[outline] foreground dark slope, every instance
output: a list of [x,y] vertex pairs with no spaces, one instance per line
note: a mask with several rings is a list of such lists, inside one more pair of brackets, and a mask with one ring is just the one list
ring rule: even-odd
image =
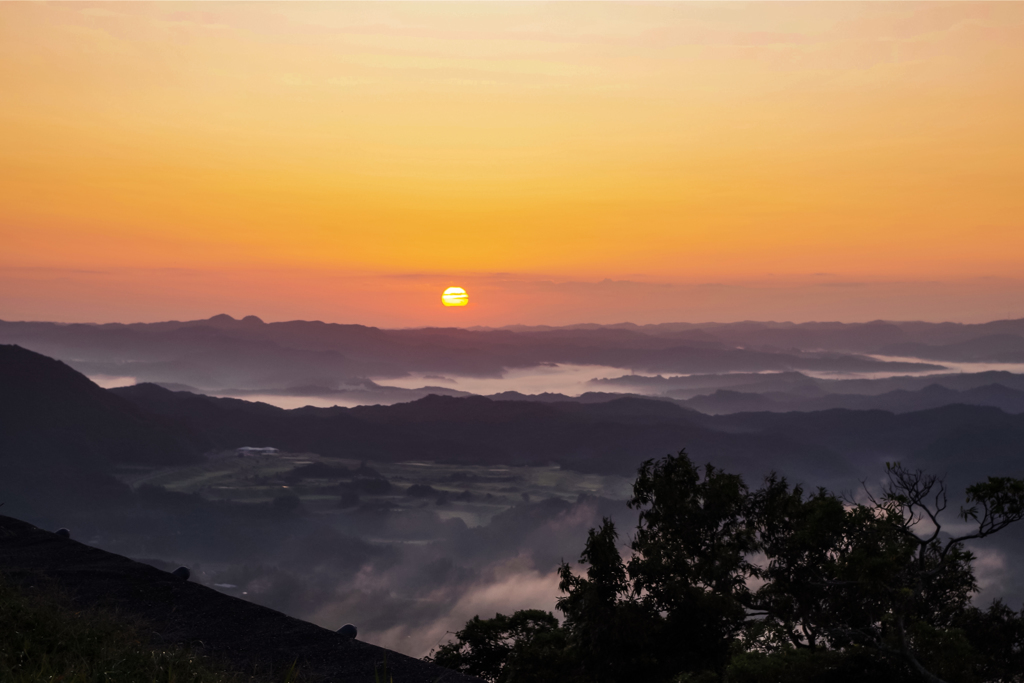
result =
[[286,672],[294,663],[308,680],[343,683],[374,683],[376,670],[386,660],[388,669],[398,683],[471,683],[478,680],[360,641],[345,641],[332,631],[287,616],[279,612],[177,578],[166,572],[41,530],[13,518],[0,516],[0,573],[17,586],[52,583],[82,607],[99,607],[142,620],[159,644],[180,644],[226,662],[240,671],[267,670]]

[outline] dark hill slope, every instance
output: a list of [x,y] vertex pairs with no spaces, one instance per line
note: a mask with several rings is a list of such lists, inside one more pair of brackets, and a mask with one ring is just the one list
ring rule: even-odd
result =
[[476,464],[524,464],[554,462],[577,471],[633,475],[640,462],[686,447],[693,456],[755,479],[773,469],[800,480],[826,484],[878,475],[885,461],[899,460],[942,473],[1014,474],[1024,462],[1024,415],[1011,415],[994,408],[958,405],[900,414],[876,410],[833,410],[799,413],[742,413],[718,416],[703,415],[666,401],[625,397],[600,403],[516,401],[434,396],[394,406],[285,410],[269,406],[171,391],[150,385],[112,390],[144,409],[174,422],[206,447],[271,446],[292,451],[310,451],[329,456],[383,460],[425,459]]
[[665,401],[629,398],[594,404],[497,401],[481,397],[464,398],[432,396],[405,404],[351,408],[306,408],[290,410],[163,389],[150,384],[111,390],[147,411],[176,424],[206,448],[236,448],[243,445],[270,446],[293,452],[315,452],[326,456],[395,461],[420,459],[475,464],[530,464],[554,462],[576,471],[634,475],[639,462],[687,447],[700,458],[713,458],[745,473],[759,475],[772,467],[797,470],[828,480],[853,474],[842,458],[817,445],[811,447],[775,434],[726,433],[699,424],[693,419],[705,417]]
[[996,408],[964,405],[952,405],[934,409],[900,414],[876,410],[858,411],[839,409],[805,413],[745,413],[703,417],[708,428],[784,437],[808,447],[827,447],[834,452],[859,461],[873,461],[872,477],[877,476],[883,462],[898,460],[912,467],[920,467],[939,475],[948,474],[953,489],[992,476],[1024,476],[1024,414],[1010,415]]
[[[13,463],[28,464],[52,480],[55,468],[103,472],[105,461],[165,464],[188,461],[201,452],[245,446],[272,446],[288,451],[373,460],[431,460],[477,464],[528,464],[554,462],[576,471],[633,475],[639,462],[686,447],[698,461],[710,461],[755,480],[772,469],[798,479],[826,485],[876,474],[883,461],[895,460],[952,473],[984,467],[984,474],[1018,474],[1024,456],[1024,415],[1009,415],[997,409],[959,405],[898,415],[882,411],[835,410],[804,413],[744,413],[720,416],[703,415],[668,401],[625,397],[600,403],[517,401],[433,396],[396,406],[288,410],[234,399],[221,399],[145,385],[105,391],[61,363],[17,347],[0,347],[0,468],[9,473]],[[44,480],[34,481],[33,490],[99,490],[66,473],[69,485],[56,487]],[[10,499],[28,488],[8,480],[0,493]]]
[[346,642],[332,631],[287,616],[276,611],[235,598],[194,583],[185,582],[164,571],[52,534],[10,517],[0,516],[0,572],[16,585],[33,585],[42,580],[54,583],[82,607],[100,607],[143,620],[161,643],[181,644],[227,662],[243,671],[262,670],[287,671],[295,662],[303,675],[316,682],[374,683],[376,666],[385,660],[394,680],[404,683],[474,683],[478,680],[358,640]]
[[385,428],[352,416],[347,409],[339,408],[286,410],[265,404],[227,398],[217,398],[186,392],[172,392],[150,383],[110,390],[117,395],[133,403],[140,409],[176,425],[202,450],[238,448],[244,446],[271,446],[291,452],[313,452],[330,457],[346,457],[364,459],[409,459],[472,460],[479,454],[459,443],[449,443],[428,438],[414,429],[396,425]]
[[24,465],[100,465],[107,462],[150,464],[180,464],[198,460],[198,452],[179,432],[153,418],[126,400],[99,387],[83,375],[61,362],[17,346],[0,345],[0,462],[18,460]]

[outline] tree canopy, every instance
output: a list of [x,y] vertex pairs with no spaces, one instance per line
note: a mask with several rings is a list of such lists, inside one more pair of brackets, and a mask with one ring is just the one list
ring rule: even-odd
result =
[[968,488],[956,535],[946,532],[947,491],[943,479],[893,463],[886,465],[887,485],[855,502],[821,488],[810,492],[773,474],[757,490],[750,490],[740,477],[709,465],[698,466],[683,452],[641,465],[628,506],[638,511],[638,523],[628,545],[621,545],[615,525],[607,519],[589,533],[581,558],[582,575],[566,562],[559,568],[561,625],[552,613],[529,610],[482,620],[477,616],[429,658],[437,663],[499,683],[526,681],[596,683],[636,680],[670,683],[860,681],[979,683],[1024,681],[1024,615],[997,600],[985,610],[970,602],[978,587],[967,542],[985,538],[1024,518],[1024,480],[993,476]]

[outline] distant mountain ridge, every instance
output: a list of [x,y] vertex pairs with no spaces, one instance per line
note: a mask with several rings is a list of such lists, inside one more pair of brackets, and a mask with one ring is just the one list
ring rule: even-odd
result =
[[474,464],[540,464],[551,461],[571,470],[631,476],[641,461],[686,447],[691,452],[756,480],[772,468],[818,482],[848,481],[878,470],[885,461],[898,460],[966,475],[984,461],[990,473],[1012,473],[1024,468],[1024,414],[1014,416],[992,407],[956,405],[900,414],[876,410],[828,410],[812,412],[761,412],[706,416],[664,400],[630,397],[592,403],[573,401],[544,402],[431,396],[411,403],[351,408],[306,408],[288,411],[264,405],[169,392],[153,385],[110,390],[179,426],[186,433],[199,434],[205,446],[223,448],[249,444],[342,457],[398,461],[419,459]]
[[683,336],[699,335],[703,340],[740,345],[756,345],[783,348],[817,349],[865,353],[875,353],[888,346],[915,343],[937,345],[952,345],[987,336],[1009,336],[1024,337],[1024,319],[1009,319],[976,324],[878,320],[864,323],[816,322],[797,323],[748,321],[731,323],[663,323],[640,325],[625,323],[610,325],[586,324],[559,327],[514,325],[497,328],[474,328],[482,330],[509,330],[519,332],[545,332],[563,330],[621,329],[662,336],[678,335]]
[[1024,336],[1013,334],[993,334],[948,344],[903,343],[885,346],[878,351],[882,354],[893,356],[908,356],[919,358],[947,361],[1024,363]]
[[824,379],[797,372],[769,373],[732,373],[680,376],[653,376],[631,375],[590,380],[589,385],[598,390],[612,390],[622,393],[648,393],[655,390],[664,396],[681,399],[710,394],[719,389],[745,393],[761,393],[787,394],[795,397],[814,398],[837,394],[873,396],[896,391],[919,391],[933,385],[937,385],[956,391],[965,391],[996,384],[1018,391],[1024,391],[1024,375],[1002,371],[985,371],[976,373],[947,373],[912,376],[907,375],[873,379]]
[[876,395],[842,394],[831,394],[810,398],[781,393],[749,393],[725,390],[718,390],[710,395],[700,396],[681,401],[682,404],[704,413],[715,414],[762,411],[783,412],[797,411],[808,412],[841,408],[852,410],[883,410],[895,413],[913,412],[957,404],[995,407],[1012,414],[1024,412],[1024,391],[1014,390],[999,384],[992,384],[962,391],[957,391],[938,384],[933,384],[916,391],[898,390]]
[[[835,409],[811,412],[752,412],[708,416],[663,399],[622,397],[592,402],[573,400],[545,401],[433,396],[390,406],[283,409],[260,403],[171,391],[149,383],[104,391],[66,365],[24,349],[0,346],[0,384],[1,466],[30,465],[45,478],[34,480],[40,487],[52,478],[54,466],[84,468],[103,474],[111,462],[161,464],[194,462],[202,452],[250,446],[271,446],[291,452],[312,452],[327,456],[386,461],[433,460],[481,465],[556,464],[578,471],[632,476],[641,461],[686,447],[700,460],[706,459],[756,480],[772,468],[827,485],[875,472],[883,461],[898,460],[965,474],[984,464],[986,474],[1014,474],[1024,465],[1024,414],[1012,415],[992,407],[954,405],[898,414],[876,410]],[[1017,401],[1017,391],[985,386],[977,394],[996,393]],[[943,389],[928,389],[920,396],[947,395]]]
[[[538,330],[471,330],[448,328],[392,330],[308,321],[265,323],[253,315],[239,320],[220,314],[207,320],[142,324],[67,324],[0,321],[0,342],[15,343],[63,360],[89,375],[133,376],[140,381],[189,385],[208,392],[222,390],[287,390],[306,385],[335,390],[364,385],[368,378],[403,377],[410,373],[447,374],[480,377],[500,377],[506,370],[549,364],[602,365],[651,372],[683,373],[812,371],[827,372],[908,372],[941,370],[941,364],[881,361],[864,355],[893,342],[918,341],[917,336],[892,333],[891,324],[786,326],[746,323],[680,329],[670,326],[636,328],[617,326],[591,328],[575,327]],[[838,338],[861,339],[855,343],[838,343]]]

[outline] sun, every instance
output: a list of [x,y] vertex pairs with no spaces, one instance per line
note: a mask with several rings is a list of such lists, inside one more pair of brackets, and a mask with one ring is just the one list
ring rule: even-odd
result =
[[449,307],[466,306],[468,303],[468,294],[462,287],[449,287],[444,292],[441,298],[444,306]]

